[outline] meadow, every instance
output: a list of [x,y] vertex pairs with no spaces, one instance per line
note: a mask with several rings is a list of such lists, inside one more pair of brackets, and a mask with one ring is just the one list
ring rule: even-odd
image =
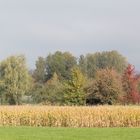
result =
[[0,127],[0,140],[139,140],[140,138],[140,129],[138,128],[52,128],[26,127]]
[[85,107],[70,107],[44,106],[1,106],[0,109],[0,126],[23,126],[44,127],[63,127],[80,128],[84,127],[91,128],[96,127],[100,128],[105,127],[140,127],[140,107],[138,106],[105,106]]

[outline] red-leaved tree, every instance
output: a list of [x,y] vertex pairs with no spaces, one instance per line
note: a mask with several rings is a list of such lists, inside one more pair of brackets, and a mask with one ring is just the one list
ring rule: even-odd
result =
[[140,95],[138,89],[138,84],[140,80],[140,77],[136,74],[135,69],[135,67],[134,66],[129,64],[125,71],[123,75],[123,77],[122,81],[125,94],[123,98],[123,102],[126,104],[139,104],[140,102]]

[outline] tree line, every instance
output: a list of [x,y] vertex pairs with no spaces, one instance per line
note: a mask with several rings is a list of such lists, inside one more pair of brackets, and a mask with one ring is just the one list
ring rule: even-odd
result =
[[132,65],[130,65],[126,58],[116,51],[97,52],[92,54],[82,55],[77,58],[68,52],[63,52],[57,51],[56,53],[50,54],[46,57],[39,57],[36,62],[35,69],[30,71],[27,67],[25,57],[21,55],[17,56],[11,56],[1,62],[0,63],[0,103],[3,104],[15,105],[28,104],[33,104],[56,105],[102,105],[107,104],[111,105],[116,104],[139,104],[140,100],[140,78],[139,74],[135,72],[135,67]]

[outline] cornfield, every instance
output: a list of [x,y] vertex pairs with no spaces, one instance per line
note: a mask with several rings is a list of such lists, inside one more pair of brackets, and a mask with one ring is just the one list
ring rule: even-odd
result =
[[107,106],[87,107],[60,107],[40,106],[1,106],[0,109],[0,126],[30,126],[51,127],[140,127],[140,107],[136,106]]

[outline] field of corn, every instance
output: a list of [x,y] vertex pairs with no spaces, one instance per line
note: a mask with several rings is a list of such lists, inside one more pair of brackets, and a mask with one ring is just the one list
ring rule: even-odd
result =
[[140,127],[140,107],[136,106],[107,106],[87,107],[59,107],[39,106],[1,106],[0,109],[0,126],[33,126],[54,127]]

